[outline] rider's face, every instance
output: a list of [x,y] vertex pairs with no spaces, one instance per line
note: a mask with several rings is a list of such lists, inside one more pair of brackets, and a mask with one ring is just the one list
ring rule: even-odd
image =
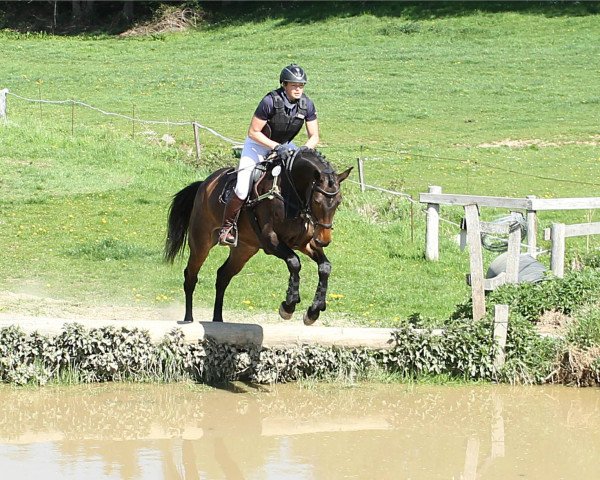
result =
[[292,82],[284,82],[284,87],[287,97],[292,100],[296,100],[300,99],[304,89],[304,84],[300,83]]

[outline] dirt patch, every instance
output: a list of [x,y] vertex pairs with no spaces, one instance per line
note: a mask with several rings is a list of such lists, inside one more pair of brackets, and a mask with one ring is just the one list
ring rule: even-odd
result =
[[549,141],[538,139],[520,139],[522,140],[506,139],[488,143],[483,143],[476,146],[479,148],[498,148],[502,147],[516,149],[520,149],[532,147],[537,147],[541,148],[550,147],[559,147],[567,145],[577,145],[600,146],[600,135],[594,135],[588,140],[576,140],[554,141]]
[[536,326],[539,333],[562,337],[566,334],[567,330],[573,319],[561,312],[551,310],[543,313]]
[[195,28],[201,20],[201,14],[196,10],[189,8],[166,7],[160,9],[156,14],[153,20],[142,24],[138,24],[121,34],[120,36],[128,36],[155,35],[165,33],[178,32],[185,31],[191,28]]
[[[134,305],[117,305],[91,304],[47,297],[30,293],[18,293],[2,291],[0,295],[0,316],[6,318],[13,317],[17,320],[24,317],[41,317],[74,320],[95,320],[99,322],[114,320],[132,321],[141,320],[157,320],[177,322],[183,319],[185,309],[184,304],[173,304],[162,306]],[[223,311],[225,322],[261,324],[291,323],[302,323],[304,308],[299,308],[291,320],[285,321],[279,317],[277,304],[272,312],[262,313],[250,313],[235,311]],[[315,325],[342,327],[359,325],[343,315],[333,316],[325,312]],[[198,307],[194,307],[194,317],[196,321],[212,321],[212,309]]]

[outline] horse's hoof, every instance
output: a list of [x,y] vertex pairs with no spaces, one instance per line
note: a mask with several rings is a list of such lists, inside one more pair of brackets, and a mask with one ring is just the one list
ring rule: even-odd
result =
[[280,306],[279,310],[279,314],[281,318],[285,320],[289,320],[292,318],[293,314],[293,312],[287,312],[284,308],[283,302]]
[[177,321],[177,324],[181,324],[180,325],[193,323],[193,319],[188,320],[186,319],[185,319],[181,321]]
[[308,326],[309,326],[315,323],[315,322],[318,318],[318,313],[314,319],[313,319],[307,314],[309,313],[305,313],[303,319],[303,323]]

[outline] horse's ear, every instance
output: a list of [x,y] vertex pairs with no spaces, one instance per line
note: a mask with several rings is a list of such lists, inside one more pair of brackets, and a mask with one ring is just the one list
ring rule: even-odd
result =
[[351,167],[339,174],[338,175],[338,180],[340,183],[346,179],[352,171],[353,167]]

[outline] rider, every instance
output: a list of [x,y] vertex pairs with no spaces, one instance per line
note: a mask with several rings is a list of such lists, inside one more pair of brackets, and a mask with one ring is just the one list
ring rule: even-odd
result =
[[292,141],[305,123],[308,137],[305,146],[314,149],[319,141],[319,133],[316,110],[313,102],[303,93],[307,78],[305,71],[296,63],[284,67],[280,74],[280,88],[270,92],[260,102],[253,115],[244,144],[239,163],[236,186],[224,210],[223,222],[219,235],[219,244],[224,245],[235,245],[236,240],[235,229],[238,215],[249,193],[251,176],[254,166],[261,161],[273,149],[284,162],[297,147]]

